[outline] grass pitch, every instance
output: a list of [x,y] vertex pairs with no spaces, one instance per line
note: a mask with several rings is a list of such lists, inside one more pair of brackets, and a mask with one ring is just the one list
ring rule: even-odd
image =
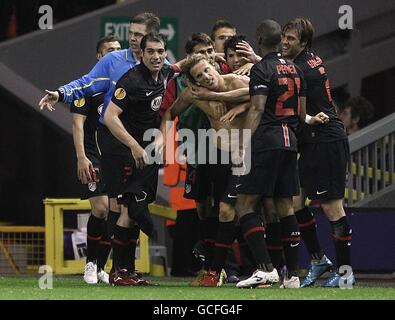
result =
[[233,285],[229,284],[218,288],[200,288],[187,286],[190,279],[154,278],[148,278],[160,286],[140,287],[113,287],[105,284],[89,285],[84,283],[81,276],[55,276],[53,280],[53,289],[39,289],[39,277],[29,276],[1,276],[0,281],[0,300],[16,299],[21,300],[89,300],[93,299],[114,300],[293,300],[298,299],[309,300],[395,300],[395,287],[393,282],[370,282],[358,281],[356,286],[352,289],[329,289],[316,287],[303,289],[281,289],[277,286],[263,289],[238,289]]

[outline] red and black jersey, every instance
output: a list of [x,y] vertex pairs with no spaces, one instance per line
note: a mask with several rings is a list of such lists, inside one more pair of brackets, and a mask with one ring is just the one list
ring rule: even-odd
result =
[[253,150],[258,151],[281,149],[297,151],[296,129],[299,122],[300,106],[300,97],[305,95],[305,83],[302,72],[291,62],[282,58],[279,52],[271,52],[264,57],[259,63],[255,64],[251,70],[250,77],[250,96],[259,95],[267,96],[266,106],[259,125],[253,136],[252,142]]
[[104,93],[99,93],[90,97],[82,98],[78,100],[75,100],[71,103],[70,108],[71,113],[81,114],[87,117],[84,123],[84,144],[85,152],[88,158],[91,159],[90,156],[97,157],[98,152],[96,142],[96,131],[98,124],[99,119],[102,111],[104,100]]
[[143,148],[151,142],[149,141],[143,141],[144,132],[149,129],[159,128],[160,124],[160,110],[163,94],[166,88],[168,80],[174,76],[175,72],[172,66],[164,65],[159,74],[157,82],[153,79],[150,71],[142,62],[124,74],[117,83],[112,99],[113,103],[123,110],[120,118],[125,128]]
[[347,138],[342,121],[338,117],[331,95],[329,81],[327,76],[325,67],[320,57],[319,57],[313,53],[304,50],[294,59],[294,63],[303,71],[307,86],[306,97],[307,100],[306,109],[307,114],[313,116],[320,112],[326,113],[330,119],[329,123],[315,126],[302,125],[298,134],[298,139],[300,144],[306,143],[323,142],[328,142],[340,140]]

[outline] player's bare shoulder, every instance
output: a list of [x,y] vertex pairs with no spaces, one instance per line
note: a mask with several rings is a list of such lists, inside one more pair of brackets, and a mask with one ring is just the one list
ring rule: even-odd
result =
[[223,75],[223,77],[229,90],[234,90],[236,89],[248,87],[249,83],[249,77],[243,75],[229,74],[225,74],[227,75]]

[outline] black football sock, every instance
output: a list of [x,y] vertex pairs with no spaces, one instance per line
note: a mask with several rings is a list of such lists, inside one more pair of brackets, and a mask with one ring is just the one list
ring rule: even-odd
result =
[[99,243],[102,238],[102,234],[105,220],[104,219],[100,219],[96,217],[92,214],[91,213],[87,224],[87,262],[92,262],[96,263],[97,261],[98,255]]
[[265,229],[263,225],[262,221],[259,215],[253,212],[245,215],[240,219],[240,223],[243,235],[253,255],[259,269],[267,272],[271,272],[273,270],[273,266],[270,259],[265,240]]
[[281,222],[275,222],[273,223],[268,223],[266,226],[266,238],[267,248],[272,262],[274,267],[279,271],[283,267],[285,263],[284,258],[283,246],[281,238]]
[[230,249],[235,235],[235,225],[234,220],[230,222],[219,222],[218,232],[216,240],[214,247],[214,255],[211,267],[210,269],[215,271],[220,272],[225,265],[229,249]]
[[112,241],[113,253],[113,269],[116,270],[122,269],[126,269],[130,270],[133,266],[130,265],[132,260],[131,255],[132,250],[131,249],[131,239],[132,233],[130,228],[126,228],[116,225],[114,229],[114,237]]
[[204,243],[205,253],[205,257],[204,268],[207,270],[211,267],[213,259],[214,252],[214,248],[215,240],[218,230],[219,221],[218,218],[206,218],[205,221],[205,236]]
[[343,265],[347,265],[351,266],[351,252],[352,231],[348,223],[347,219],[348,218],[344,216],[338,220],[331,223],[335,246],[336,252],[336,259],[338,268]]
[[294,213],[297,219],[301,236],[308,251],[310,255],[313,260],[321,260],[324,255],[319,242],[317,234],[317,227],[315,219],[313,215],[306,205],[304,208]]
[[114,234],[114,230],[117,222],[119,218],[120,214],[119,212],[115,212],[110,210],[108,214],[107,223],[107,233],[110,239],[112,239]]
[[257,266],[251,251],[245,239],[244,239],[240,225],[236,227],[236,238],[239,244],[241,256],[242,264],[243,269],[248,273],[250,273],[251,272],[247,272],[254,266]]
[[109,236],[108,235],[107,220],[106,222],[105,220],[103,229],[102,238],[99,243],[99,245],[97,257],[97,269],[98,271],[103,270],[107,261],[111,248],[111,240]]
[[289,277],[290,276],[297,276],[298,264],[298,248],[300,241],[300,234],[297,220],[295,215],[291,215],[284,218],[280,219],[281,225],[281,232],[286,264]]
[[131,259],[129,271],[133,272],[137,271],[135,269],[136,250],[137,242],[139,238],[140,232],[140,228],[136,225],[131,229],[130,234],[130,255]]

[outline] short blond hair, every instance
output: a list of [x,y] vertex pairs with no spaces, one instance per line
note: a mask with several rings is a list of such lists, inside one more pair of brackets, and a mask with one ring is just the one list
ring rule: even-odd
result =
[[183,64],[181,70],[182,68],[182,71],[191,82],[195,84],[196,82],[192,75],[191,76],[190,70],[196,65],[200,62],[204,60],[208,62],[211,65],[208,59],[204,55],[200,54],[194,54],[187,58],[187,59]]

